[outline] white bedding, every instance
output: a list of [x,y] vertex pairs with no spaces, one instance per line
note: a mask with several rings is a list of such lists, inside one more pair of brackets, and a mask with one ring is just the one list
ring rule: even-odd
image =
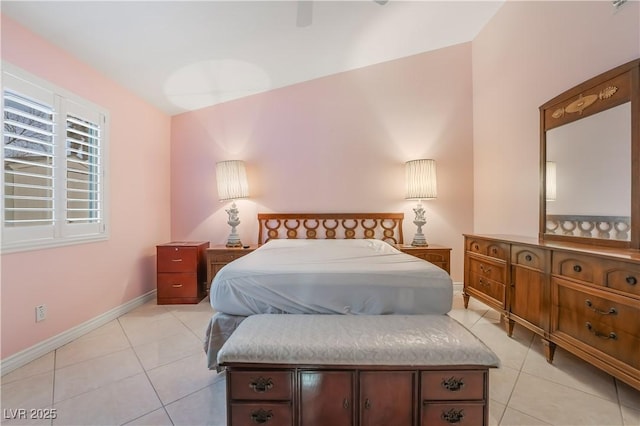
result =
[[452,304],[452,282],[450,276],[442,269],[428,262],[401,252],[389,244],[379,240],[360,239],[346,240],[306,240],[283,239],[270,241],[254,251],[228,264],[217,273],[212,283],[210,295],[211,305],[217,312],[242,316],[265,313],[310,314],[445,314],[450,311]]

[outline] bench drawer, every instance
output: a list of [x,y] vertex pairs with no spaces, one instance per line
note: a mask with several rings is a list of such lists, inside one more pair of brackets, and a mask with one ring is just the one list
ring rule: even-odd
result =
[[231,420],[230,424],[234,426],[254,426],[260,424],[264,424],[268,426],[293,426],[293,420],[292,405],[285,403],[279,403],[273,402],[271,403],[232,403],[230,412]]
[[475,403],[471,402],[467,403],[438,403],[424,402],[421,426],[450,426],[450,424],[475,426],[484,424],[485,415],[484,413],[485,407],[483,403]]
[[422,373],[421,394],[423,399],[432,400],[482,400],[484,397],[484,382],[485,376],[483,371],[448,370],[442,371],[430,371]]
[[267,370],[263,371],[257,370],[255,371],[233,371],[229,372],[230,388],[230,398],[234,400],[292,400],[293,374],[291,371],[273,371]]

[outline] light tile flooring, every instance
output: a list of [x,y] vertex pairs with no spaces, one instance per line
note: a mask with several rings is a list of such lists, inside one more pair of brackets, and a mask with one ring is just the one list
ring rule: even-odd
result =
[[[106,425],[225,425],[225,375],[207,370],[202,344],[206,326],[212,311],[206,299],[198,305],[159,306],[150,302],[90,333],[1,378],[2,424]],[[640,425],[640,393],[558,348],[553,364],[548,364],[544,358],[540,341],[524,328],[516,326],[513,338],[507,337],[497,313],[473,299],[468,310],[463,309],[461,296],[457,294],[451,315],[474,332],[501,358],[502,366],[490,372],[490,425]],[[24,408],[28,418],[38,408],[55,410],[57,417],[53,420],[16,419]]]

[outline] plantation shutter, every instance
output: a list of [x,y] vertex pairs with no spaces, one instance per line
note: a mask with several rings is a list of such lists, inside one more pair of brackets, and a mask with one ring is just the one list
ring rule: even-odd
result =
[[4,167],[1,186],[3,193],[0,214],[2,252],[9,252],[108,239],[108,229],[105,216],[107,195],[105,174],[107,157],[108,125],[108,111],[75,95],[3,62],[1,101],[3,124],[2,136],[4,144],[0,159]]
[[12,76],[4,76],[6,81],[3,91],[3,136],[4,146],[3,161],[4,165],[3,184],[3,225],[6,231],[4,237],[11,240],[15,234],[27,235],[29,239],[45,239],[54,237],[55,209],[54,205],[56,164],[55,148],[55,97],[53,93]]
[[103,209],[104,177],[102,160],[103,156],[102,147],[102,123],[104,123],[104,116],[79,104],[69,101],[66,105],[66,163],[65,196],[66,200],[65,213],[65,234],[80,234],[100,232],[103,221]]

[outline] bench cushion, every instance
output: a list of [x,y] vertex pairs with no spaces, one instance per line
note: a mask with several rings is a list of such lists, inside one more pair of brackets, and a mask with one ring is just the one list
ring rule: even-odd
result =
[[302,365],[359,365],[446,366],[463,365],[497,367],[500,361],[489,348],[467,329],[447,315],[291,315],[262,314],[250,316],[243,321],[218,353],[218,364],[243,363],[291,364]]

